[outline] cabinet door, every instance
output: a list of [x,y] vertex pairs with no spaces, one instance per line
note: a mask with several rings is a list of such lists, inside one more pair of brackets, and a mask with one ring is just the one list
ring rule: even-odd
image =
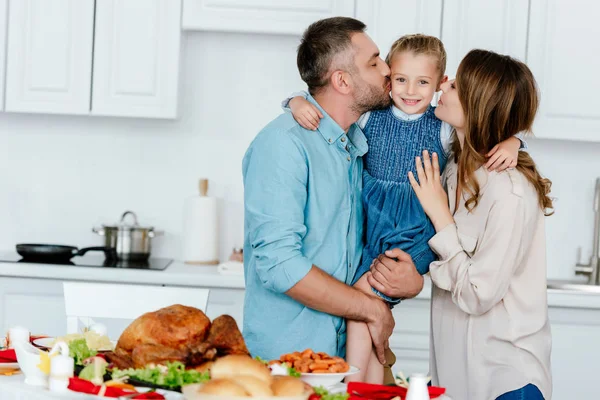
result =
[[490,0],[486,1],[468,0],[444,0],[442,19],[443,21],[442,38],[448,55],[446,74],[451,78],[455,77],[456,71],[461,60],[471,49],[480,48],[510,55],[519,59],[525,61],[527,45],[528,1],[518,0]]
[[92,115],[103,115],[160,118],[176,118],[177,113],[181,28],[180,30],[181,0],[96,0],[96,14],[92,109]]
[[442,0],[406,0],[400,1],[378,0],[357,0],[356,9],[356,18],[364,22],[367,26],[367,32],[379,47],[382,58],[385,58],[393,42],[403,35],[415,33],[422,33],[438,37],[441,35],[441,28]]
[[43,334],[53,336],[65,335],[66,331],[66,318],[62,282],[53,280],[3,277],[0,283],[0,322],[0,331],[2,335],[12,326],[22,326],[30,330],[34,334]]
[[94,0],[11,0],[9,10],[7,64],[6,89],[6,111],[72,114],[89,114],[93,39],[94,11]]
[[400,370],[405,376],[415,373],[421,373],[428,374],[429,370],[430,320],[430,299],[411,299],[402,302],[401,304],[394,308],[393,313],[396,323],[393,333],[389,340],[390,348],[394,353],[396,357],[396,362],[392,368],[393,372],[397,375]]
[[183,9],[183,28],[191,30],[202,30],[271,33],[288,34],[300,34],[307,28],[309,24],[319,19],[336,16],[354,16],[354,0],[288,0],[284,1],[278,0],[184,0]]
[[535,135],[539,137],[558,139],[600,141],[600,111],[598,104],[597,95],[600,91],[600,80],[597,75],[600,70],[600,55],[596,41],[600,34],[600,25],[597,17],[600,13],[600,3],[586,0],[573,0],[568,2],[557,0],[531,0],[530,32],[527,61],[535,76],[541,91],[541,102],[534,129]]
[[553,383],[553,399],[576,399],[597,398],[597,370],[598,354],[600,354],[600,310],[594,309],[582,309],[553,307],[549,309],[549,315],[552,332],[552,347],[551,360]]
[[0,110],[4,110],[4,98],[3,94],[5,90],[5,78],[4,80],[6,69],[6,41],[7,37],[8,11],[8,0],[0,0]]

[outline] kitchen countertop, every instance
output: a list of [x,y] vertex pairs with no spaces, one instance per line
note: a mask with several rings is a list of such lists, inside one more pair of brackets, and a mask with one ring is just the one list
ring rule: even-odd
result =
[[[219,273],[216,266],[199,266],[191,265],[175,260],[163,271],[152,270],[117,268],[106,268],[56,265],[48,264],[0,262],[0,276],[45,279],[79,281],[107,282],[139,284],[218,288],[244,289],[244,278],[240,275],[226,275]],[[562,290],[548,289],[548,305],[554,307],[600,309],[600,294]],[[416,299],[428,300],[431,296],[431,281],[427,276],[424,288]]]
[[155,270],[70,266],[50,264],[28,263],[0,262],[0,276],[78,281],[108,282],[138,284],[145,284],[221,288],[231,288],[244,289],[244,279],[242,275],[224,275],[219,273],[216,266],[204,266],[188,265],[178,261],[173,261],[165,270]]

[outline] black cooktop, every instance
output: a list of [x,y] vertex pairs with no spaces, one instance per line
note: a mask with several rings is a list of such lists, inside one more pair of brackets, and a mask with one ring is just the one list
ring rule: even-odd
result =
[[142,269],[149,270],[163,270],[174,260],[165,258],[150,258],[146,261],[134,261],[109,260],[102,256],[95,255],[89,253],[83,256],[74,256],[70,261],[64,262],[58,262],[38,261],[26,260],[15,252],[0,252],[0,262],[30,263],[35,264],[48,264],[69,266],[82,267],[118,268]]

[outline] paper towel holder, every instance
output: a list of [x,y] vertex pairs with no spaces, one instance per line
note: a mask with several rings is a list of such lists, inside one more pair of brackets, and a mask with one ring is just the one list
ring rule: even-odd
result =
[[[220,263],[216,256],[215,259],[205,260],[201,261],[192,259],[184,259],[184,264],[199,265],[212,266],[216,266]],[[207,198],[208,194],[209,180],[206,178],[200,178],[198,182],[198,189],[200,198]]]

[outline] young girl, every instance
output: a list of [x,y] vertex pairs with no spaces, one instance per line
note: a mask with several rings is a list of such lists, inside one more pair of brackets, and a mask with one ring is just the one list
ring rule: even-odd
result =
[[[447,388],[448,395],[454,399],[475,400],[537,400],[550,399],[552,389],[550,361],[551,335],[547,306],[544,216],[551,214],[552,201],[548,196],[552,182],[541,177],[534,162],[527,153],[519,154],[517,168],[500,173],[486,171],[484,167],[486,153],[497,144],[518,132],[530,131],[539,103],[535,79],[526,65],[509,57],[482,50],[473,50],[462,60],[455,80],[442,85],[443,92],[436,110],[437,117],[455,126],[453,153],[441,180],[438,157],[434,152],[431,162],[428,153],[423,152],[423,162],[417,157],[416,167],[419,183],[411,173],[409,178],[419,200],[437,232],[429,243],[440,258],[429,267],[433,286],[432,296],[430,365],[433,383]],[[442,182],[447,186],[447,196]]]
[[[445,82],[446,53],[442,42],[435,37],[418,34],[401,37],[393,44],[386,59],[391,71],[391,95],[393,106],[383,110],[373,110],[361,116],[358,123],[367,137],[369,149],[365,157],[365,171],[363,177],[363,201],[366,217],[366,240],[361,264],[353,280],[353,285],[366,293],[378,296],[392,307],[402,300],[391,298],[371,287],[366,276],[375,258],[392,248],[399,248],[411,255],[419,273],[426,274],[429,270],[429,264],[437,258],[426,242],[436,233],[408,182],[407,174],[414,166],[414,158],[425,149],[439,154],[440,169],[444,168],[449,150],[452,127],[435,117],[435,109],[430,104],[441,83]],[[358,367],[361,371],[347,380],[383,383],[383,368],[375,356],[366,323],[347,321],[347,359],[350,364]],[[509,138],[490,152],[489,167],[503,169],[514,166],[521,142],[516,138]],[[296,120],[306,129],[316,129],[319,121],[318,110],[300,95],[290,100],[289,106]]]

